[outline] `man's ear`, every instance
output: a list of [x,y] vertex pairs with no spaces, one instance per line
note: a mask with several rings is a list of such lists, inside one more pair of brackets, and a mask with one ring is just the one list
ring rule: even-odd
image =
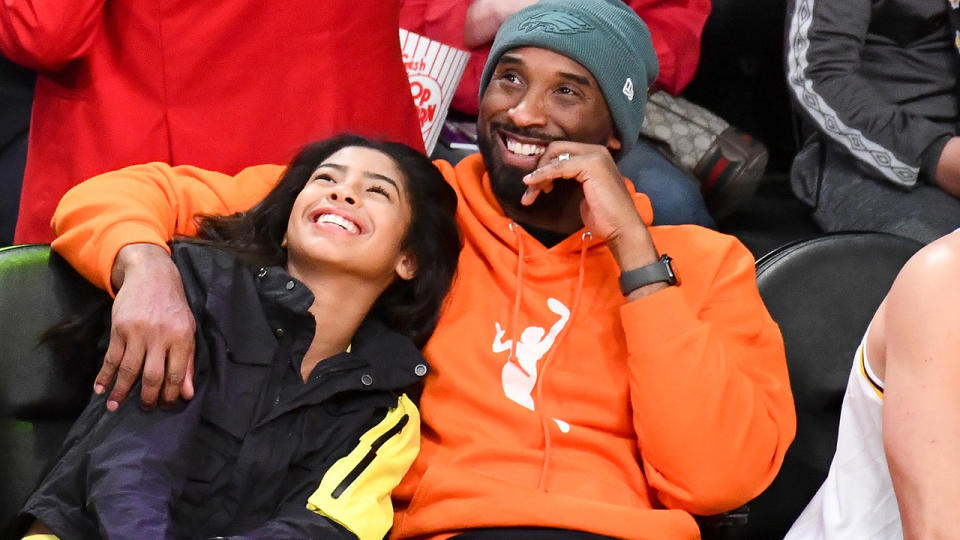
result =
[[606,148],[612,153],[621,149],[622,148],[622,144],[619,138],[615,135],[611,134],[606,143]]
[[415,277],[417,270],[417,265],[416,258],[409,252],[405,251],[400,256],[395,267],[395,271],[399,278],[405,280],[410,280]]

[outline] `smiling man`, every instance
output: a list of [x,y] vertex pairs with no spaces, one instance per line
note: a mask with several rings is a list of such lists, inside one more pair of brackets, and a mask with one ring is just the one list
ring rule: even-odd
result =
[[[459,196],[458,218],[464,237],[458,277],[425,354],[431,362],[421,401],[423,436],[420,455],[394,494],[398,510],[391,536],[431,538],[462,534],[466,538],[698,538],[694,514],[715,514],[740,506],[762,491],[776,475],[796,426],[781,337],[758,296],[750,253],[735,239],[697,226],[650,227],[650,202],[619,175],[615,162],[638,137],[648,86],[656,78],[657,62],[646,26],[623,2],[607,0],[544,0],[510,17],[498,34],[481,84],[480,153],[457,164],[436,163]],[[182,314],[180,285],[163,247],[172,234],[192,234],[194,214],[232,212],[258,201],[282,172],[277,165],[256,166],[231,177],[192,168],[152,164],[110,173],[81,184],[63,200],[54,222],[60,236],[54,245],[84,274],[106,289],[117,288],[113,335],[119,355],[109,356],[96,384],[106,388],[122,365],[109,400],[121,401],[145,364],[142,402],[177,399],[190,357],[177,342],[192,330],[192,320]]]

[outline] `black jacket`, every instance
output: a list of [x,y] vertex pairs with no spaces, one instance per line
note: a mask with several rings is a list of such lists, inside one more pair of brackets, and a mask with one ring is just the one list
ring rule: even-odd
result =
[[105,413],[104,398],[96,395],[68,435],[59,461],[23,509],[48,525],[60,538],[200,538],[218,536],[281,538],[383,537],[393,520],[388,494],[407,470],[419,447],[419,415],[404,391],[416,388],[428,368],[413,343],[371,318],[361,325],[348,352],[327,358],[316,367],[305,384],[300,377],[300,362],[314,335],[314,317],[306,310],[313,303],[313,293],[279,267],[253,269],[220,250],[182,242],[173,251],[197,325],[197,390],[194,399],[170,411],[141,412],[136,399],[127,399],[116,413]]

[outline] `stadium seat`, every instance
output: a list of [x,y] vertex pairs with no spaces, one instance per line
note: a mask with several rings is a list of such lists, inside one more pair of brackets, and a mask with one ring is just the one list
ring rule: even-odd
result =
[[0,392],[0,462],[5,470],[0,495],[0,537],[10,537],[13,518],[58,450],[67,430],[86,403],[92,386],[92,380],[80,375],[92,375],[91,366],[65,366],[54,355],[51,347],[39,344],[38,338],[46,330],[69,314],[81,313],[107,299],[107,294],[88,283],[46,245],[20,245],[0,249]]
[[841,403],[855,352],[873,315],[903,264],[922,246],[919,242],[884,233],[835,233],[789,244],[766,255],[757,261],[757,280],[762,298],[783,334],[791,383],[797,410],[797,432],[780,472],[769,488],[740,511],[740,520],[704,535],[716,539],[765,539],[782,538],[824,480],[835,450]]

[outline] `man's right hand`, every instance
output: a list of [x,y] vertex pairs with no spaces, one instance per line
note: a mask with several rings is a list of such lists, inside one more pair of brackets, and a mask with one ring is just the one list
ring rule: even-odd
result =
[[148,409],[155,407],[158,401],[166,405],[172,404],[179,397],[190,400],[193,396],[193,369],[195,321],[187,302],[179,272],[167,252],[161,247],[151,244],[131,244],[122,248],[115,259],[111,277],[113,286],[117,293],[113,306],[110,341],[102,367],[96,378],[93,390],[98,394],[104,393],[116,378],[107,401],[107,408],[112,411],[123,401],[142,372],[141,406]]

